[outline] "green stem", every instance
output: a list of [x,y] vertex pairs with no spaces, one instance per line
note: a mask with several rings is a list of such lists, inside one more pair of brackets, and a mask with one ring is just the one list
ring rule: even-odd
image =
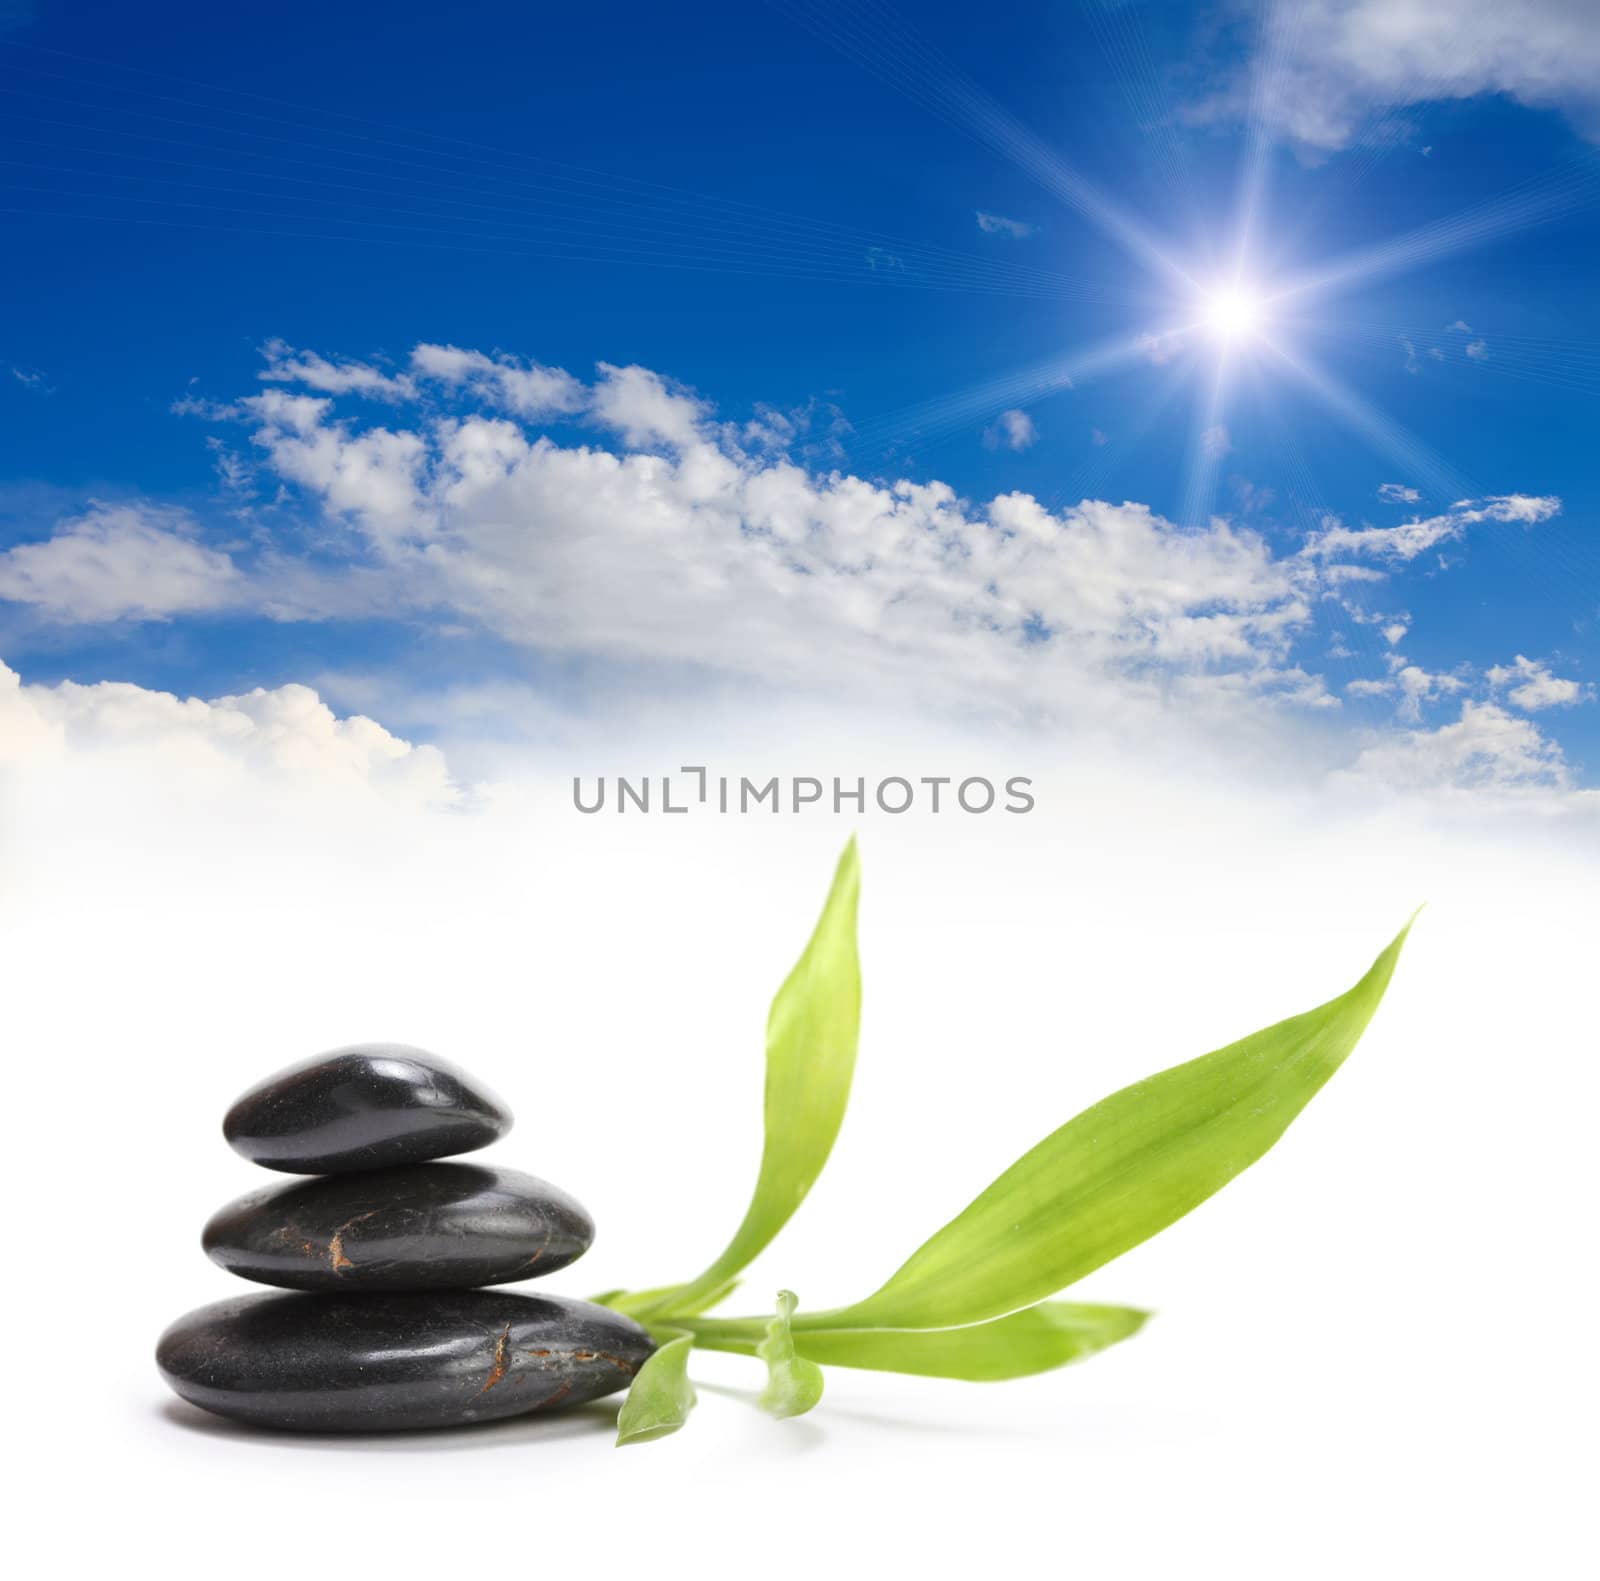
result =
[[[731,1319],[711,1319],[672,1315],[659,1320],[692,1335],[695,1346],[702,1349],[754,1355],[756,1346],[765,1338],[769,1319],[763,1318]],[[654,1331],[655,1323],[653,1319],[649,1325]]]
[[[743,1354],[754,1354],[755,1346],[765,1338],[770,1319],[765,1317],[709,1318],[667,1311],[659,1316],[646,1316],[638,1319],[654,1332],[658,1325],[691,1334],[697,1348]],[[817,1313],[797,1313],[791,1321],[795,1332],[824,1330],[831,1331],[847,1330],[854,1325],[840,1323],[836,1320],[850,1309],[841,1308]]]

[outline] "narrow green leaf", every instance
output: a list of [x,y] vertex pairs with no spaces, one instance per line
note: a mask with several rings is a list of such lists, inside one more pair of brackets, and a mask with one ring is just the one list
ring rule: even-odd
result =
[[797,1355],[790,1325],[798,1300],[791,1291],[778,1292],[776,1314],[769,1324],[766,1337],[756,1346],[756,1353],[768,1366],[768,1381],[759,1401],[760,1406],[776,1417],[787,1418],[805,1414],[817,1404],[823,1393],[824,1382],[821,1370],[816,1364]]
[[[818,1329],[794,1334],[797,1354],[817,1364],[977,1381],[996,1381],[1042,1373],[1089,1357],[1137,1333],[1150,1315],[1142,1310],[1117,1306],[1046,1302],[989,1322],[953,1329],[927,1330],[879,1329]],[[743,1321],[710,1322],[695,1327],[696,1345],[753,1356],[761,1344]]]
[[1062,1126],[1008,1169],[964,1211],[927,1241],[875,1294],[841,1311],[803,1314],[796,1328],[944,1328],[976,1323],[1022,1309],[1063,1288],[1169,1226],[1262,1156],[1355,1047],[1384,994],[1411,924],[1407,925],[1354,988],[1335,1000],[1115,1093]]
[[670,1318],[694,1316],[709,1310],[727,1298],[740,1285],[739,1277],[732,1276],[718,1285],[701,1293],[690,1306],[683,1303],[687,1286],[671,1285],[640,1291],[620,1289],[589,1298],[592,1302],[629,1315],[656,1313],[665,1321]]
[[696,1394],[687,1374],[687,1365],[694,1338],[687,1332],[678,1332],[651,1355],[636,1374],[619,1413],[616,1446],[652,1441],[680,1430],[696,1402]]
[[807,1195],[826,1162],[845,1113],[855,1066],[860,1016],[861,986],[856,934],[860,870],[854,838],[841,856],[823,911],[806,948],[772,1003],[767,1026],[764,1150],[754,1193],[746,1214],[725,1251],[698,1278],[679,1288],[652,1312],[691,1312],[743,1269],[769,1244]]

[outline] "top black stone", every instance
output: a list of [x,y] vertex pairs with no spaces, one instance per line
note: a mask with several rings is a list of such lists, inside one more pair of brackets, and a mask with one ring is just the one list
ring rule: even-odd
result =
[[228,1111],[223,1128],[227,1142],[246,1158],[267,1168],[292,1173],[320,1174],[380,1168],[461,1154],[486,1146],[509,1130],[513,1117],[503,1101],[449,1061],[403,1044],[355,1045],[313,1057],[276,1073],[243,1094]]

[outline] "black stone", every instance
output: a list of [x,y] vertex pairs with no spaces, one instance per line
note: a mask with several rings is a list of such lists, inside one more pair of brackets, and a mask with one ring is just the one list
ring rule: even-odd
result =
[[224,1137],[244,1157],[267,1168],[293,1173],[321,1174],[378,1168],[462,1154],[486,1146],[510,1129],[513,1116],[501,1100],[449,1061],[403,1045],[372,1044],[347,1047],[294,1064],[257,1084],[235,1102],[224,1120]]
[[522,1172],[455,1163],[432,1163],[324,1177],[269,1187],[237,1199],[218,1211],[205,1227],[201,1241],[207,1254],[229,1272],[257,1282],[299,1290],[410,1291],[469,1288],[537,1277],[570,1264],[592,1244],[595,1225],[580,1204],[556,1187]]
[[171,1324],[157,1344],[157,1363],[166,1381],[185,1400],[220,1415],[263,1427],[305,1431],[364,1432],[457,1426],[577,1404],[624,1389],[655,1347],[646,1330],[620,1314],[580,1301],[490,1290],[428,1294],[335,1296],[269,1294],[246,1296],[202,1307]]

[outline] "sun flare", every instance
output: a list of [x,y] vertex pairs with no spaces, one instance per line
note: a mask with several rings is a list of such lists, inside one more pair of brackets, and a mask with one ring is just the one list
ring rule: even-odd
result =
[[1262,300],[1250,288],[1233,286],[1215,290],[1207,295],[1203,304],[1204,323],[1213,334],[1225,340],[1235,340],[1248,337],[1258,330],[1264,318]]

